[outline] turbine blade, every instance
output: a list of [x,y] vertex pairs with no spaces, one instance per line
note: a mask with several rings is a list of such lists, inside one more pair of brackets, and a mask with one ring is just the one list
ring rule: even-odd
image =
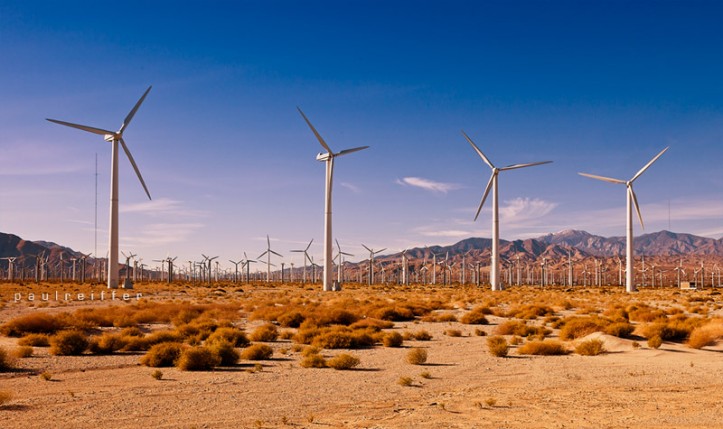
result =
[[264,251],[262,254],[257,257],[257,259],[259,259],[268,253],[268,251]]
[[308,250],[312,244],[314,240],[313,237],[312,239],[309,243],[304,251],[304,252],[308,251]]
[[519,164],[515,164],[501,168],[500,167],[500,171],[510,170],[515,169],[528,167],[540,165],[545,164],[552,163],[552,161],[544,161],[540,162],[529,163]]
[[284,257],[282,255],[272,250],[269,250],[271,253],[276,255],[280,257]]
[[152,86],[149,86],[142,96],[133,108],[126,117],[118,132],[121,135],[127,127],[129,125],[140,106],[143,102],[150,90],[151,90]]
[[659,158],[670,148],[666,147],[640,170],[629,182],[633,182],[645,171]]
[[346,149],[339,152],[340,153],[335,154],[335,156],[340,156],[355,152],[360,151],[364,149],[369,148],[369,146],[361,146],[363,147],[358,147],[350,149]]
[[372,252],[372,250],[365,245],[363,243],[362,245],[367,251]]
[[492,187],[493,181],[495,177],[495,174],[493,173],[490,178],[486,187],[482,198],[474,218],[474,221],[476,221],[479,215],[488,195]]
[[333,152],[327,144],[314,127],[300,108],[297,105],[297,110],[299,111],[303,118],[314,134],[321,145],[326,149],[328,153],[333,154]]
[[75,128],[96,134],[105,136],[109,134],[114,136],[114,132],[97,128],[78,124],[71,123],[63,121],[51,119],[45,119],[51,122],[70,127]]
[[628,186],[628,191],[632,199],[633,204],[636,210],[639,220],[641,224],[641,228],[644,229],[644,224],[643,220],[639,206],[636,195],[632,187],[633,186]]
[[375,252],[373,253],[377,254],[382,252],[386,250],[388,248],[385,248],[378,250]]
[[139,179],[150,201],[152,199],[147,187],[144,181],[136,163],[124,141],[124,140],[121,136],[120,141],[121,145],[123,148]]
[[594,175],[586,173],[578,173],[579,175],[599,180],[617,184],[626,184],[626,182],[622,180],[618,179],[610,178],[602,176]]
[[470,143],[473,148],[488,166],[493,169],[495,168],[494,166],[489,160],[477,146],[466,133],[462,130],[461,132],[468,142]]

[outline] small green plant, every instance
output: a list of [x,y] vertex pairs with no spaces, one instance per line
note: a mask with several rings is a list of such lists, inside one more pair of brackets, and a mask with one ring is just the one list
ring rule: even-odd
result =
[[334,369],[339,370],[348,370],[354,368],[360,364],[360,359],[352,355],[346,354],[341,354],[327,361],[327,366]]
[[575,351],[578,354],[586,356],[596,356],[604,352],[605,352],[604,342],[599,339],[590,339],[580,343],[576,346]]
[[427,351],[423,349],[419,348],[412,348],[408,353],[406,358],[408,363],[415,365],[421,365],[426,363],[428,356]]
[[413,382],[413,379],[410,377],[406,376],[402,376],[397,380],[397,384],[399,384],[401,386],[407,387],[412,386]]
[[160,370],[156,370],[151,373],[151,375],[152,377],[157,380],[161,380],[163,377],[163,372]]
[[497,357],[506,357],[508,354],[509,346],[505,338],[501,336],[492,336],[487,338],[487,344],[490,354]]
[[47,371],[45,371],[40,374],[39,375],[40,378],[45,381],[50,381],[52,378],[53,377],[51,373]]

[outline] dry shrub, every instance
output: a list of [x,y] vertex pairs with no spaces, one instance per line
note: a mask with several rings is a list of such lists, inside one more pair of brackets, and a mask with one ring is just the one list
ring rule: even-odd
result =
[[273,354],[273,349],[269,346],[265,344],[254,344],[243,350],[240,357],[245,360],[266,360],[271,358]]
[[580,343],[576,346],[575,351],[578,354],[586,356],[596,356],[604,352],[605,352],[604,343],[601,339],[590,339]]
[[136,326],[129,326],[131,327],[126,327],[120,331],[120,335],[122,336],[131,337],[142,337],[145,335],[141,329]]
[[487,335],[486,331],[483,330],[479,328],[476,328],[474,332],[476,336],[485,336]]
[[429,314],[423,317],[421,321],[428,322],[437,323],[452,322],[456,322],[457,318],[454,314],[445,312],[446,313]]
[[13,368],[14,364],[14,360],[7,351],[5,348],[0,347],[0,372],[5,372],[9,371]]
[[184,348],[183,344],[175,342],[166,342],[157,344],[151,347],[149,351],[141,358],[140,363],[143,365],[151,367],[170,367],[174,366]]
[[123,336],[119,333],[104,333],[103,335],[91,337],[88,347],[88,351],[93,354],[112,354],[112,353],[122,349],[127,345],[127,336]]
[[401,307],[393,306],[395,307],[384,307],[378,308],[374,310],[370,313],[370,316],[378,319],[397,322],[400,321],[410,321],[415,319],[415,315],[411,308]]
[[12,400],[13,396],[11,392],[3,390],[4,391],[0,391],[0,408],[1,408],[6,404]]
[[374,338],[367,331],[355,330],[342,326],[338,326],[331,328],[326,328],[314,338],[312,344],[318,347],[328,349],[355,349],[369,347],[373,346],[375,342]]
[[543,327],[537,327],[529,325],[522,321],[509,320],[497,326],[494,332],[498,335],[516,335],[524,337],[532,335],[544,335],[549,332]]
[[700,349],[704,347],[714,345],[718,340],[723,339],[723,319],[717,319],[716,321],[712,321],[707,324],[694,329],[690,334],[687,344],[690,347],[696,349]]
[[276,326],[272,323],[268,323],[258,327],[251,333],[250,338],[252,341],[261,342],[271,342],[275,341],[278,337],[278,330]]
[[317,347],[312,346],[308,346],[301,351],[302,356],[306,357],[312,355],[316,354],[320,354],[321,349]]
[[230,343],[235,347],[246,347],[250,342],[246,335],[244,331],[238,328],[232,327],[221,327],[212,333],[206,340],[207,343],[212,343],[218,340],[224,340]]
[[464,324],[486,325],[490,323],[485,316],[486,314],[490,314],[491,310],[487,307],[481,306],[483,307],[477,307],[465,314],[460,318],[460,322]]
[[45,381],[49,381],[52,379],[53,375],[53,374],[48,371],[45,371],[40,374],[39,373],[39,378]]
[[219,365],[224,366],[229,366],[233,365],[237,363],[240,357],[240,355],[236,349],[234,348],[233,344],[228,341],[223,339],[219,339],[206,346],[213,354],[219,358]]
[[403,337],[400,333],[396,332],[390,332],[383,335],[382,342],[385,347],[401,347],[404,341]]
[[34,351],[33,347],[29,346],[20,346],[14,350],[14,356],[18,358],[27,358],[32,356],[34,352]]
[[505,338],[501,336],[492,336],[487,338],[487,344],[490,354],[497,357],[506,357],[509,350],[509,346]]
[[0,328],[0,333],[7,336],[15,337],[19,337],[27,334],[36,333],[53,334],[65,327],[65,323],[59,315],[58,316],[46,313],[32,313],[12,319],[4,324]]
[[347,310],[335,308],[323,308],[306,317],[308,319],[312,319],[317,326],[343,325],[347,326],[356,322],[361,318],[357,315]]
[[615,336],[621,338],[629,338],[635,329],[633,325],[628,322],[621,321],[619,322],[615,322],[609,325],[604,329],[604,333]]
[[609,325],[609,321],[595,316],[591,317],[572,317],[564,319],[564,323],[560,331],[560,338],[563,340],[571,340],[583,337],[595,332],[602,332]]
[[558,341],[552,340],[546,340],[542,341],[530,341],[518,348],[518,353],[525,355],[565,355],[569,353],[563,344]]
[[156,370],[151,373],[151,375],[152,377],[157,380],[161,380],[163,376],[163,372],[159,370]]
[[176,367],[184,371],[208,371],[219,365],[221,359],[210,350],[204,347],[188,347],[182,351],[176,363]]
[[642,304],[638,303],[627,307],[626,310],[628,314],[629,320],[633,321],[642,322],[651,322],[662,318],[663,320],[666,316],[665,311],[652,307],[646,304]]
[[327,361],[327,366],[337,370],[348,370],[354,368],[360,364],[360,360],[359,358],[349,354],[341,354]]
[[661,346],[663,341],[660,336],[655,335],[649,338],[648,337],[647,343],[650,348],[657,349]]
[[413,379],[410,377],[406,376],[402,376],[397,380],[397,384],[399,384],[401,386],[407,387],[412,386],[413,382]]
[[304,357],[299,363],[301,367],[308,368],[327,368],[327,362],[319,353],[313,353],[315,354],[310,354]]
[[66,331],[60,331],[50,338],[50,354],[57,355],[81,355],[88,347],[89,343],[85,334],[79,331],[73,330],[68,330]]
[[27,334],[18,340],[18,345],[24,346],[41,347],[49,347],[50,343],[49,342],[49,336],[46,334]]
[[445,331],[445,335],[449,336],[450,337],[461,337],[462,335],[462,331],[457,329],[449,329]]
[[413,333],[412,332],[412,337],[414,340],[421,341],[430,341],[433,337],[428,331],[424,330],[420,330]]
[[506,317],[512,317],[520,319],[535,319],[538,317],[550,315],[554,315],[555,311],[551,307],[537,304],[528,304],[526,305],[518,306],[511,309],[507,312],[505,314]]
[[703,320],[690,318],[686,319],[669,320],[667,321],[662,320],[646,325],[642,330],[642,336],[648,339],[656,336],[665,341],[684,341],[696,327],[700,326]]
[[408,353],[406,358],[408,363],[416,365],[421,365],[426,363],[428,356],[426,350],[419,348],[412,348]]
[[289,311],[291,312],[284,313],[278,316],[277,320],[282,327],[297,328],[304,322],[305,318],[301,312],[297,311]]
[[390,321],[383,320],[371,318],[366,318],[356,322],[348,326],[352,329],[364,329],[376,331],[380,331],[383,329],[390,329],[394,327],[394,323]]

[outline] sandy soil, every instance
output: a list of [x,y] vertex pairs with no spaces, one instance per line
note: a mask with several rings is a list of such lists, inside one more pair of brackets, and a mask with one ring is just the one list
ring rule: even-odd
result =
[[[252,372],[253,362],[242,361],[236,366],[208,372],[186,372],[164,367],[162,381],[150,377],[154,369],[138,365],[140,354],[64,357],[49,355],[46,348],[35,348],[35,356],[18,360],[19,371],[0,374],[0,390],[13,393],[13,400],[0,409],[1,428],[138,428],[259,428],[263,427],[356,428],[704,428],[723,427],[723,413],[719,412],[723,396],[723,344],[697,351],[680,344],[664,343],[660,349],[634,348],[631,341],[597,333],[590,336],[604,339],[608,353],[598,356],[519,356],[513,348],[508,358],[496,358],[487,353],[486,338],[473,334],[476,327],[457,323],[406,323],[396,323],[396,331],[427,329],[435,337],[430,341],[405,341],[405,347],[323,351],[327,358],[346,351],[361,358],[361,364],[356,370],[310,369],[299,367],[300,353],[291,352],[291,342],[283,340],[269,343],[275,350],[275,359],[263,362],[263,371]],[[410,346],[428,350],[427,365],[411,365],[404,360]],[[17,340],[0,336],[0,345],[11,351]],[[448,337],[443,332],[451,327],[463,331],[463,337]],[[412,386],[399,386],[398,379],[404,376],[413,378]],[[490,317],[492,324],[480,328],[491,333],[499,319]],[[37,374],[45,370],[52,374],[51,381],[43,381]]]

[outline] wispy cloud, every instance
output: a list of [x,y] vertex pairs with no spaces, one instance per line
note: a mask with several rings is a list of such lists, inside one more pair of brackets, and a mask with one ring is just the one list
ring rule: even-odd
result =
[[175,200],[167,198],[161,198],[156,200],[144,201],[139,203],[129,204],[121,204],[119,211],[122,213],[132,213],[149,215],[153,216],[164,215],[162,216],[175,215],[179,215],[191,217],[201,217],[206,215],[206,213],[202,211],[186,209],[182,201]]
[[361,188],[360,188],[357,186],[347,182],[341,182],[340,185],[341,186],[355,193],[361,193]]
[[166,246],[178,243],[186,242],[192,234],[206,225],[199,223],[157,223],[144,226],[142,231],[137,235],[122,236],[122,247],[133,248],[140,248],[156,246]]
[[512,200],[504,201],[504,205],[499,209],[501,218],[503,218],[505,223],[509,225],[514,225],[518,226],[522,224],[526,224],[532,221],[536,221],[550,213],[557,207],[557,203],[551,202],[536,198],[532,199],[528,198],[516,198]]
[[46,144],[31,142],[13,142],[12,144],[0,146],[0,176],[31,176],[73,173],[87,170],[91,164],[89,160],[85,166],[81,160],[75,159],[68,154],[69,149],[58,145]]
[[467,230],[429,230],[421,232],[422,235],[429,237],[448,237],[452,238],[469,237],[471,232]]
[[418,177],[404,177],[404,178],[396,180],[396,183],[403,186],[410,186],[419,188],[436,193],[447,193],[452,190],[461,189],[460,185],[452,183],[439,182],[424,178]]

